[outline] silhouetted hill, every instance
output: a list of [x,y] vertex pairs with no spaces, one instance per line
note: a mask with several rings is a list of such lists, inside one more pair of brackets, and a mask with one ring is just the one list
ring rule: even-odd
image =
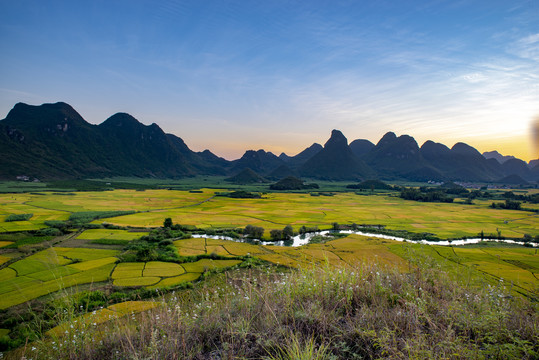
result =
[[304,184],[304,181],[300,179],[293,176],[289,176],[282,179],[274,184],[270,185],[270,190],[294,190],[313,189],[317,189],[319,188],[318,184]]
[[11,179],[18,175],[25,175],[42,179],[126,176],[183,177],[197,174],[196,168],[191,165],[186,156],[190,152],[181,139],[176,137],[177,143],[168,138],[164,132],[155,124],[145,126],[126,113],[117,113],[99,125],[88,124],[69,104],[61,103],[36,105],[17,104],[0,123],[1,132],[4,138],[0,145],[0,178]]
[[231,182],[237,184],[245,184],[260,183],[264,183],[268,181],[262,177],[251,169],[249,168],[245,168],[242,170],[237,174],[229,178],[225,179],[225,181]]
[[368,140],[362,139],[357,139],[353,141],[348,145],[354,154],[355,155],[360,158],[364,155],[370,152],[375,146],[373,143]]
[[374,173],[365,163],[354,155],[350,149],[346,138],[339,130],[333,130],[330,138],[325,144],[323,149],[309,159],[300,169],[301,176],[324,179],[360,179],[366,177],[371,177]]
[[530,169],[530,174],[533,180],[537,182],[539,182],[539,164]]
[[46,104],[39,106],[34,106],[18,103],[0,123],[1,133],[5,136],[0,143],[0,178],[11,179],[18,175],[24,175],[40,178],[80,177],[90,173],[96,176],[110,175],[110,171],[102,162],[105,158],[100,150],[106,143],[97,126],[88,123],[70,106],[64,103]]
[[497,183],[509,185],[528,185],[529,183],[521,177],[519,175],[513,174],[508,176],[507,176],[497,181]]
[[[457,143],[450,149],[444,145],[427,140],[419,150],[416,140],[407,135],[397,136],[390,131],[375,145],[367,140],[355,140],[349,146],[345,136],[339,130],[333,130],[330,138],[323,147],[316,143],[293,157],[282,154],[278,157],[270,152],[249,150],[239,159],[231,162],[217,156],[207,150],[200,152],[192,152],[182,139],[175,135],[165,133],[157,124],[145,125],[127,113],[116,113],[99,125],[88,124],[69,104],[59,102],[37,106],[18,103],[0,123],[0,179],[14,179],[18,174],[41,179],[53,179],[128,176],[173,178],[197,175],[224,175],[250,168],[258,173],[278,178],[294,175],[335,180],[371,178],[375,176],[385,179],[429,180],[494,181],[514,175],[530,181],[539,181],[539,159],[528,164],[518,159],[508,159],[497,152],[481,154],[474,148],[464,143]],[[505,160],[502,165],[495,159],[500,156]]]
[[223,175],[227,174],[226,167],[228,166],[229,162],[222,158],[219,158],[208,150],[204,150],[203,152],[194,152],[190,150],[183,140],[175,135],[171,134],[166,134],[167,137],[176,150],[185,158],[189,165],[197,174],[214,175]]
[[233,161],[233,166],[232,171],[239,171],[246,168],[249,168],[256,172],[263,174],[269,173],[280,166],[285,164],[281,159],[272,153],[261,150],[256,151],[252,150],[247,150],[244,154],[240,159]]
[[180,138],[173,136],[169,138],[157,124],[144,125],[127,113],[117,113],[98,126],[103,136],[108,139],[104,153],[111,155],[108,164],[111,171],[132,176],[154,176],[158,177],[195,175],[196,171],[189,162],[186,157],[190,151]]
[[497,151],[491,151],[487,152],[483,152],[483,154],[482,155],[487,159],[495,158],[500,164],[502,164],[506,161],[511,159],[515,159],[515,157],[513,156],[505,156],[501,154]]
[[323,149],[322,145],[317,143],[313,143],[312,145],[296,155],[291,157],[283,153],[278,157],[282,160],[286,162],[289,167],[294,168],[298,168],[311,158],[318,153]]
[[403,135],[398,137],[392,132],[387,132],[377,144],[364,158],[367,163],[384,178],[397,178],[404,177],[417,170],[427,167],[428,163],[423,159],[416,141],[411,137],[407,135]]
[[292,176],[296,177],[297,173],[286,165],[281,165],[270,173],[267,177],[267,178],[271,179],[276,180]]
[[504,174],[499,163],[494,159],[486,160],[475,148],[463,143],[456,143],[451,150],[445,145],[433,142],[429,140],[422,145],[421,149],[421,153],[424,159],[429,163],[430,167],[436,169],[445,179],[468,181],[492,181],[501,178]]
[[506,161],[501,165],[503,171],[507,176],[512,175],[517,175],[522,178],[528,180],[534,180],[531,172],[528,167],[527,163],[519,159],[514,158]]
[[451,157],[450,166],[453,168],[447,172],[447,175],[450,179],[468,181],[490,181],[501,178],[504,174],[499,163],[485,159],[476,149],[464,143],[460,142],[454,145],[451,149]]

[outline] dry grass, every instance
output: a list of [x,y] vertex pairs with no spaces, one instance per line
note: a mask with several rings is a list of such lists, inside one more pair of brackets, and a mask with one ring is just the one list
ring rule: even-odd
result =
[[97,330],[88,334],[57,339],[64,347],[51,347],[51,342],[44,340],[33,345],[35,350],[26,355],[36,359],[109,359],[312,359],[382,359],[455,359],[508,358],[537,359],[539,317],[536,304],[508,297],[502,288],[487,287],[481,290],[463,287],[449,280],[436,264],[426,264],[423,268],[408,274],[376,265],[336,268],[332,267],[304,269],[285,274],[268,271],[241,270],[219,275],[193,290],[172,295],[164,301],[164,306],[140,315],[110,322],[107,327],[99,329],[99,341],[95,336]]

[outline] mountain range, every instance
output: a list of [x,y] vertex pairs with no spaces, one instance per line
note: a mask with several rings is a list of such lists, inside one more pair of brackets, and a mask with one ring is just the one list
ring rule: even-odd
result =
[[420,147],[412,136],[387,132],[376,145],[366,139],[356,139],[349,144],[347,138],[339,130],[333,130],[325,146],[315,143],[295,156],[289,156],[283,153],[278,156],[264,150],[248,150],[240,159],[229,161],[214,154],[210,151],[193,152],[179,136],[165,133],[157,124],[144,125],[127,113],[117,113],[98,125],[89,124],[68,104],[61,102],[36,106],[18,103],[0,123],[0,180],[14,180],[18,175],[45,180],[52,179],[127,176],[167,178],[178,178],[199,175],[220,175],[233,176],[248,169],[267,179],[277,179],[292,176],[332,180],[359,180],[379,178],[385,180],[503,182],[522,184],[539,181],[539,162],[534,160],[528,164],[517,158],[502,155],[495,151],[483,154],[467,144],[457,143],[451,148],[429,140]]

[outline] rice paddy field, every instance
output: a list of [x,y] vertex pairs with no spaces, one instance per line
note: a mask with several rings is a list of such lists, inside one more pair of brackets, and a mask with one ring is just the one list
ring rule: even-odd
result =
[[[430,233],[442,238],[476,237],[482,230],[485,235],[501,235],[507,237],[521,237],[525,234],[539,235],[539,215],[533,212],[496,209],[489,208],[490,201],[477,201],[473,206],[457,203],[424,203],[404,200],[394,196],[382,195],[373,196],[357,195],[351,192],[338,193],[333,196],[312,196],[307,193],[266,193],[262,199],[233,199],[214,195],[219,190],[203,189],[200,193],[172,190],[148,190],[144,191],[118,190],[101,192],[51,193],[29,194],[0,194],[0,232],[44,229],[46,220],[67,220],[73,213],[91,211],[135,211],[136,213],[110,218],[95,220],[96,225],[105,222],[121,226],[144,227],[162,226],[164,218],[170,217],[176,223],[206,228],[243,227],[249,224],[266,228],[266,237],[270,229],[281,229],[290,223],[296,230],[303,225],[329,228],[335,222],[342,224],[369,224],[384,225],[388,228],[421,233]],[[29,220],[5,222],[10,214],[34,214]]]

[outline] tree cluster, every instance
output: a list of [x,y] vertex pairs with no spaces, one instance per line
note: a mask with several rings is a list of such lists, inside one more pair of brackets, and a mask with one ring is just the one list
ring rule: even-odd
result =
[[521,210],[521,202],[515,200],[507,199],[506,198],[505,203],[498,203],[492,202],[491,207],[492,208],[496,209],[497,208],[511,210]]
[[264,228],[251,225],[247,225],[243,231],[244,236],[248,238],[259,239],[261,239],[264,233]]
[[283,240],[287,240],[291,239],[294,235],[294,233],[293,229],[291,225],[286,225],[282,230],[276,229],[271,230],[270,233],[272,240],[276,241]]
[[437,202],[452,203],[454,198],[448,196],[441,191],[432,191],[424,192],[419,189],[402,187],[399,197],[406,200],[410,200],[424,202]]

